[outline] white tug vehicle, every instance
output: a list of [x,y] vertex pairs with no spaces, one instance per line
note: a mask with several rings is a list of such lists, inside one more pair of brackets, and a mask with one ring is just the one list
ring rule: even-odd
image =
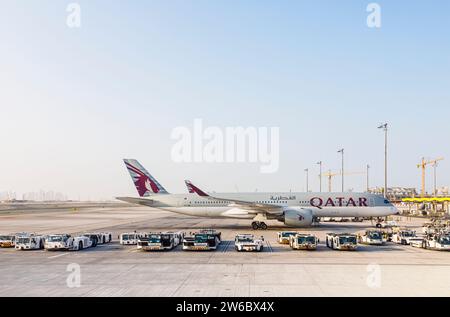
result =
[[277,240],[279,244],[289,244],[290,242],[290,238],[291,236],[295,236],[298,233],[295,231],[282,231],[277,233]]
[[17,236],[16,235],[15,242],[15,249],[18,250],[35,250],[44,249],[45,237],[46,236],[31,234],[25,234]]
[[446,234],[438,234],[436,235],[430,235],[419,238],[411,239],[410,241],[410,245],[417,248],[422,248],[431,250],[442,251],[450,251],[450,235]]
[[235,250],[239,252],[246,251],[254,251],[259,252],[263,251],[264,238],[262,236],[260,239],[256,239],[254,235],[252,234],[239,234],[235,236]]
[[289,243],[291,248],[295,250],[316,250],[319,240],[317,237],[311,234],[306,234],[298,233],[295,235],[291,235],[290,237],[290,241]]
[[90,233],[84,233],[83,236],[87,237],[91,240],[92,244],[93,248],[94,247],[100,244],[103,244],[112,242],[112,233],[110,232],[92,232]]
[[45,240],[44,248],[49,251],[53,251],[62,250],[68,251],[70,250],[77,251],[92,247],[93,244],[90,238],[85,236],[77,236],[73,237],[68,234],[52,234],[47,236]]
[[360,244],[371,245],[382,245],[385,243],[383,237],[383,232],[379,230],[367,230],[362,234],[358,235],[358,241]]
[[178,246],[181,242],[183,238],[183,232],[152,232],[154,233],[143,234],[139,235],[137,243],[137,249],[145,251],[156,251],[171,250]]
[[353,234],[345,233],[340,234],[332,233],[328,233],[326,236],[326,243],[327,247],[328,247],[335,250],[342,250],[353,251],[357,249],[357,236]]
[[183,250],[188,251],[203,251],[216,250],[221,242],[221,233],[216,231],[209,231],[203,230],[201,231],[184,236],[183,241]]
[[406,229],[402,229],[392,235],[392,242],[399,244],[406,245],[410,245],[411,240],[417,238],[416,232],[412,230]]
[[121,245],[137,245],[138,242],[141,235],[144,235],[140,233],[132,232],[134,233],[124,233],[120,234],[119,239],[119,241]]
[[112,233],[110,232],[100,232],[99,234],[98,232],[99,238],[98,244],[104,244],[112,242]]
[[427,237],[424,241],[424,248],[433,250],[444,251],[450,251],[450,235],[444,234],[437,234],[439,235],[434,235]]
[[13,248],[15,245],[15,240],[16,236],[12,234],[8,234],[10,235],[0,235],[0,248]]

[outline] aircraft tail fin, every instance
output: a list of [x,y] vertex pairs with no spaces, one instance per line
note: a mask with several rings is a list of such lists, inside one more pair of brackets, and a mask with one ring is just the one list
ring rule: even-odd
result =
[[137,190],[140,197],[147,197],[153,194],[169,194],[160,183],[150,174],[148,172],[137,160],[133,159],[123,159],[124,162],[128,170]]
[[188,190],[188,192],[192,194],[192,193],[196,193],[195,192],[190,181],[189,180],[185,180],[185,184]]
[[195,193],[202,197],[209,197],[209,195],[190,182],[189,180],[185,180],[185,183],[188,189],[189,193]]

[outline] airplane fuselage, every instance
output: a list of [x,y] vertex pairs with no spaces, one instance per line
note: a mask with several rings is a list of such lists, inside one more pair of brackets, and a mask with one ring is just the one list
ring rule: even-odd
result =
[[[229,200],[246,201],[252,202],[256,204],[262,204],[274,206],[273,212],[267,214],[268,218],[272,217],[275,218],[291,207],[311,210],[315,217],[381,217],[396,214],[397,210],[389,201],[378,195],[363,193],[215,193],[214,197],[218,199],[209,199],[201,197],[196,194],[177,194],[153,195],[147,198],[148,202],[144,205],[181,214],[200,217],[250,219],[255,217],[255,211],[238,204],[230,204]],[[226,199],[226,201],[219,200],[221,198]]]

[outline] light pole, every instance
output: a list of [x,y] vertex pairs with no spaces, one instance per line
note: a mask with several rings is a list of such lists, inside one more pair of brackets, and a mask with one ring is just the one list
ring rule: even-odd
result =
[[384,197],[387,198],[388,180],[388,166],[387,168],[388,162],[388,123],[384,123],[377,128],[379,129],[383,129],[385,133],[385,176],[384,193]]
[[342,184],[342,192],[344,192],[344,186],[345,188],[344,183],[344,149],[342,149],[337,152],[342,154],[342,166],[341,170]]
[[305,169],[304,171],[306,172],[306,192],[309,192],[309,169]]
[[434,171],[434,197],[437,197],[437,164],[439,163],[435,162],[433,165]]
[[369,176],[370,165],[368,163],[367,166],[367,192],[368,192],[370,191]]
[[320,192],[322,192],[322,166],[323,162],[321,161],[320,160],[317,164],[319,165],[319,178],[320,180],[319,179]]

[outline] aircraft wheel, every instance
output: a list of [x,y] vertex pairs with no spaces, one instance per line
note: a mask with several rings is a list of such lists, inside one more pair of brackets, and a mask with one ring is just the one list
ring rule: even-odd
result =
[[268,226],[263,222],[261,222],[259,227],[263,230],[267,230]]

